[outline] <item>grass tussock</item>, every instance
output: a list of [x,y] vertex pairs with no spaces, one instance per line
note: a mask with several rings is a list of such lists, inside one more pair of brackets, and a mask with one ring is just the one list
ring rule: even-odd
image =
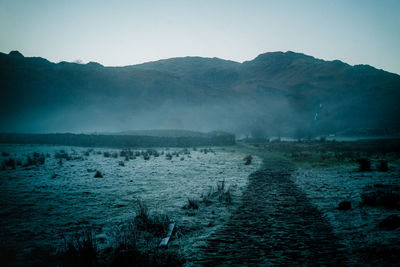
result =
[[243,160],[245,161],[245,165],[250,165],[252,161],[252,156],[251,155],[247,155]]
[[99,171],[97,170],[94,175],[94,178],[103,178],[103,174]]
[[357,161],[359,165],[359,171],[362,172],[366,172],[371,171],[371,160],[367,158],[361,158]]
[[170,221],[169,217],[158,213],[151,212],[142,201],[138,200],[136,215],[133,220],[123,224],[118,228],[114,234],[114,241],[111,246],[100,250],[98,247],[96,239],[91,231],[86,231],[72,241],[66,243],[64,251],[58,253],[52,262],[52,266],[183,266],[185,260],[175,249],[159,248],[158,245],[162,237],[166,235]]
[[199,209],[200,201],[196,199],[192,198],[188,198],[188,200],[187,204],[183,207],[184,209],[195,210]]
[[210,188],[207,193],[203,193],[201,196],[201,201],[199,202],[205,204],[205,206],[210,206],[213,202],[218,201],[219,203],[232,204],[233,200],[232,194],[231,187],[227,187],[226,184],[225,180],[221,180],[223,181],[217,182],[216,187],[210,187]]
[[92,231],[84,231],[81,236],[74,240],[66,242],[66,250],[58,255],[58,260],[61,266],[98,266],[98,250],[96,242],[93,235]]
[[29,166],[36,165],[34,166],[43,165],[45,164],[45,155],[42,153],[35,152],[32,154],[32,158],[31,156],[28,156],[24,165],[25,166]]
[[381,160],[378,167],[378,171],[383,172],[387,172],[389,170],[388,163],[386,160]]
[[142,201],[138,200],[138,207],[136,216],[134,222],[135,227],[139,230],[148,232],[154,235],[159,237],[163,237],[167,232],[170,221],[169,217],[167,215],[163,214],[151,213],[147,207]]
[[55,153],[55,158],[58,159],[70,160],[71,158],[71,157],[65,150],[61,150]]
[[225,180],[224,180],[219,183],[217,183],[217,193],[219,202],[224,202],[228,204],[231,204],[232,202],[232,198],[231,189],[229,186],[225,191],[226,185]]

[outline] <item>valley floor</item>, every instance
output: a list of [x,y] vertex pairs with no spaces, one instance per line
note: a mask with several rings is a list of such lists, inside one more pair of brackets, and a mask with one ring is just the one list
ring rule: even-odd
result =
[[[98,244],[94,255],[89,255],[90,265],[112,265],[116,263],[153,266],[167,264],[191,266],[223,266],[297,265],[394,266],[400,261],[400,169],[399,144],[363,143],[317,143],[280,142],[257,145],[239,145],[227,148],[186,152],[184,160],[176,156],[172,161],[161,157],[153,157],[150,161],[139,158],[127,161],[121,166],[118,158],[106,157],[99,153],[78,149],[73,153],[86,155],[81,159],[65,161],[61,167],[56,159],[48,158],[45,166],[3,171],[2,190],[10,195],[3,195],[3,216],[10,219],[18,212],[8,212],[15,204],[11,203],[12,192],[17,193],[21,190],[30,197],[41,196],[42,191],[48,194],[54,190],[60,200],[64,199],[67,207],[78,200],[93,199],[90,207],[109,212],[100,226],[94,229],[94,242]],[[155,213],[137,210],[129,204],[139,197],[149,203],[150,208],[164,205],[171,218],[160,217]],[[177,223],[167,249],[156,248],[164,234],[162,228],[169,225],[170,220]],[[44,218],[34,201],[28,204],[17,198],[42,224]],[[15,226],[3,224],[3,238],[11,238],[10,232],[4,232],[7,227],[13,227],[24,245],[26,233]],[[78,215],[94,217],[86,223],[92,226],[99,222],[100,212],[93,213],[87,212]],[[106,171],[103,179],[95,180],[89,166]],[[111,240],[108,225],[118,225],[117,233]],[[57,189],[64,183],[71,187],[62,195]],[[247,166],[242,158],[247,155],[253,155],[253,162]],[[14,155],[28,155],[34,148],[24,146],[25,151]],[[46,232],[28,233],[35,237],[45,237]],[[59,217],[60,209],[53,219],[62,218],[69,222],[69,216]],[[70,190],[75,190],[74,198],[70,198]],[[366,169],[360,162],[370,162]],[[156,196],[161,196],[158,203],[154,204]],[[49,177],[54,171],[61,175]],[[338,208],[342,202],[348,203],[344,207]],[[79,208],[88,206],[79,202]],[[57,265],[61,260],[52,258]],[[57,235],[48,232],[49,238]],[[52,148],[56,155],[59,148]],[[3,239],[3,248],[8,244]],[[92,198],[86,196],[90,190]],[[169,191],[162,195],[164,188]],[[125,196],[121,204],[121,194]],[[162,227],[154,232],[154,227]],[[132,243],[126,241],[133,237]],[[166,218],[164,223],[160,218]],[[97,205],[104,202],[104,206]]]

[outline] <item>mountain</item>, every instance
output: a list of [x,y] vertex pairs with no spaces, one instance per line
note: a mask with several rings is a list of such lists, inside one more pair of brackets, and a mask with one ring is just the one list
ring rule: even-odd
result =
[[292,135],[301,133],[322,134],[369,128],[391,131],[400,128],[400,108],[397,103],[400,98],[400,76],[365,65],[351,66],[338,60],[326,61],[302,54],[291,52],[274,52],[262,54],[252,60],[241,63],[214,58],[189,57],[168,59],[122,67],[106,67],[94,62],[83,64],[61,62],[56,64],[39,57],[25,57],[16,50],[6,54],[0,53],[0,132],[116,132],[149,129],[181,129],[207,132],[215,130],[229,131],[239,134],[247,133],[275,135],[280,134]]

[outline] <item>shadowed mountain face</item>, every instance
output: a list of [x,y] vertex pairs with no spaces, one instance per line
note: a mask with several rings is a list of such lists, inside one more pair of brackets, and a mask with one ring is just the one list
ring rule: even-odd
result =
[[301,54],[290,52],[278,52],[262,54],[253,60],[241,63],[214,58],[189,57],[168,59],[125,67],[105,67],[97,63],[79,64],[63,62],[55,64],[41,58],[27,58],[15,51],[8,54],[0,54],[0,132],[68,132],[121,131],[143,129],[183,129],[204,131],[221,130],[242,134],[251,132],[272,135],[305,132],[316,134],[324,134],[359,128],[372,128],[387,129],[400,128],[400,108],[397,102],[400,98],[400,76],[363,65],[351,66],[339,61],[325,61]]

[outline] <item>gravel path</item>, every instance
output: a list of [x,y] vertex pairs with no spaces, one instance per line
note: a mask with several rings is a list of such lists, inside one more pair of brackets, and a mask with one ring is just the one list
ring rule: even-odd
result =
[[242,204],[232,215],[229,222],[221,228],[221,230],[211,235],[199,258],[197,264],[204,265],[316,265],[346,265],[346,259],[340,251],[340,248],[328,222],[300,189],[289,179],[292,171],[291,165],[282,159],[272,158],[267,158],[263,168],[249,176],[249,185],[242,197]]

